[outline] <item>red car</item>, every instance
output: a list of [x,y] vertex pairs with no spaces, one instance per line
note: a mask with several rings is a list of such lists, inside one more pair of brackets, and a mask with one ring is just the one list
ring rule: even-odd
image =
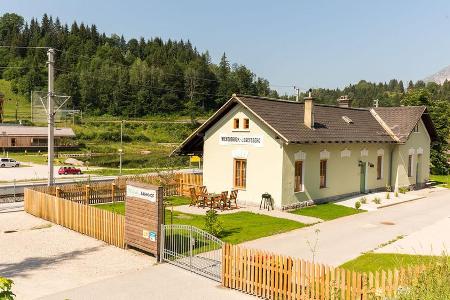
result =
[[81,174],[81,169],[73,167],[62,167],[58,170],[58,174],[61,175],[66,175],[70,174],[75,175]]

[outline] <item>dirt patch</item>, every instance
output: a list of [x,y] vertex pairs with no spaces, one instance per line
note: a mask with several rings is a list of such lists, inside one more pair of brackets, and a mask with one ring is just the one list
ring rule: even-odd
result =
[[381,222],[380,223],[380,224],[387,225],[395,225],[395,223],[391,221],[383,221]]

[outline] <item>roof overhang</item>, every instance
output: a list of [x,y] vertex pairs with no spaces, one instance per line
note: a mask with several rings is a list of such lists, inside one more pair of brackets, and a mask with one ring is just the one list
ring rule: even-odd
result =
[[249,111],[278,135],[284,142],[288,143],[289,141],[282,135],[278,132],[269,124],[253,111],[238,98],[234,93],[233,96],[218,110],[199,127],[176,148],[171,154],[171,156],[176,155],[203,155],[203,145],[205,133],[209,129],[219,120],[233,108],[237,105],[241,105]]

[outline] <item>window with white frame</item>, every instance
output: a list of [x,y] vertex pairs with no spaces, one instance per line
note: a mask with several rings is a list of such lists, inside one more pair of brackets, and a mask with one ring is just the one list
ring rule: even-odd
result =
[[303,164],[304,164],[303,160],[297,160],[299,161],[295,161],[294,181],[294,192],[301,192],[304,190],[303,185]]

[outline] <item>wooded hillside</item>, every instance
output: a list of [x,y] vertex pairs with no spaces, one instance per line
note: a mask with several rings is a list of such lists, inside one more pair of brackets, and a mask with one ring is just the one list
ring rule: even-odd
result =
[[13,90],[27,96],[31,90],[45,90],[47,77],[46,64],[46,49],[35,49],[26,47],[52,47],[56,48],[56,88],[58,92],[72,96],[71,107],[100,115],[105,114],[138,117],[151,114],[182,113],[194,114],[213,110],[229,99],[232,93],[240,93],[278,97],[277,92],[270,90],[268,81],[258,77],[244,65],[231,64],[224,53],[218,65],[212,63],[208,52],[201,53],[188,41],[176,41],[154,38],[147,40],[143,38],[126,40],[118,35],[107,36],[103,33],[99,33],[96,26],[74,23],[70,26],[44,14],[41,22],[33,18],[28,25],[21,16],[15,14],[4,14],[0,19],[0,46],[14,46],[14,48],[0,48],[0,78],[11,81]]

